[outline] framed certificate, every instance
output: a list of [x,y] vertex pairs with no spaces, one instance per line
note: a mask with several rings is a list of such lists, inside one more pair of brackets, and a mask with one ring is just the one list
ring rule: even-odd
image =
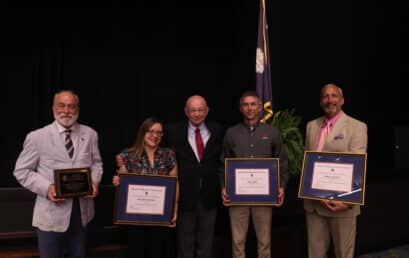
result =
[[278,190],[280,186],[279,177],[279,159],[275,158],[225,158],[225,185],[228,196],[232,205],[278,205]]
[[56,198],[67,198],[87,195],[92,194],[93,191],[91,177],[91,171],[89,167],[82,168],[60,169],[54,170],[54,181],[56,192]]
[[346,203],[364,205],[366,170],[366,166],[367,154],[324,152],[305,151],[298,196],[300,198],[324,200],[335,200],[342,201]]
[[170,226],[175,206],[175,197],[176,193],[177,177],[171,176],[162,176],[140,175],[129,173],[125,174],[120,174],[120,185],[116,188],[116,193],[114,213],[114,224],[143,225]]

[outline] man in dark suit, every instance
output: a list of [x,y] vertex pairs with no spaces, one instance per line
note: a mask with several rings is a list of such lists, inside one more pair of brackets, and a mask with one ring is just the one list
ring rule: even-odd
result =
[[168,144],[175,149],[179,172],[179,183],[180,187],[179,210],[177,226],[178,258],[208,258],[212,257],[212,247],[216,217],[218,204],[220,200],[220,187],[218,174],[218,170],[220,166],[220,156],[222,149],[223,129],[218,123],[205,121],[209,111],[206,101],[202,96],[195,95],[188,98],[186,102],[185,111],[188,120],[178,122],[167,126],[165,136]]

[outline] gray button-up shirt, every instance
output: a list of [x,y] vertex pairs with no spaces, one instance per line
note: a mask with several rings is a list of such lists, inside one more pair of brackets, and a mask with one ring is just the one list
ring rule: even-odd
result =
[[280,158],[280,185],[285,188],[288,180],[288,159],[279,130],[275,127],[269,124],[257,124],[251,128],[243,122],[229,128],[226,132],[224,140],[222,159],[227,158]]

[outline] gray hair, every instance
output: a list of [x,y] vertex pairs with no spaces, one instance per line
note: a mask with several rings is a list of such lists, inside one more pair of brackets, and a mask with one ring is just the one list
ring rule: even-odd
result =
[[70,90],[61,90],[59,91],[54,94],[53,103],[54,104],[55,104],[57,96],[63,93],[69,93],[73,95],[77,103],[77,106],[79,106],[79,98],[78,96],[74,91]]

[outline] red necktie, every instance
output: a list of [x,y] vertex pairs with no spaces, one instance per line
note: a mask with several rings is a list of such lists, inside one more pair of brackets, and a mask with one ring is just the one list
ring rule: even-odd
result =
[[201,135],[200,130],[201,129],[197,128],[195,130],[195,136],[197,151],[199,160],[202,160],[204,147],[203,142]]

